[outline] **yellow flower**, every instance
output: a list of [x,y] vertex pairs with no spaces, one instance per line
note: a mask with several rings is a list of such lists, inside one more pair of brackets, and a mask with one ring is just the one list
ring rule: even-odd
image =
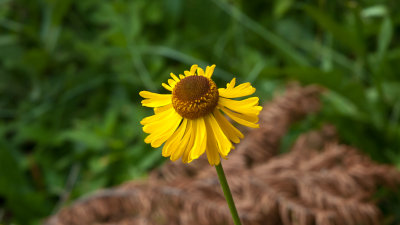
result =
[[239,143],[241,138],[243,138],[243,134],[230,123],[220,111],[238,123],[246,126],[255,128],[259,127],[258,122],[258,115],[262,108],[258,105],[259,97],[252,97],[242,100],[232,100],[232,98],[237,98],[250,95],[255,92],[255,88],[249,83],[244,83],[235,87],[235,78],[228,84],[226,88],[218,88],[211,78],[215,65],[207,66],[206,71],[194,64],[189,71],[184,71],[184,75],[177,76],[171,73],[172,79],[168,79],[168,84],[163,83],[162,86],[167,90],[172,92],[172,94],[159,94],[146,91],[142,91],[138,94],[143,97],[142,104],[144,106],[154,108],[154,115],[144,118],[141,122],[143,126],[143,131],[150,134],[145,139],[145,143],[150,143],[152,147],[159,147],[165,142],[162,151],[162,155],[174,161],[182,157],[183,163],[188,163],[199,157],[206,151],[208,160],[211,165],[218,165],[220,162],[220,156],[226,158],[230,150],[234,148],[232,142]]

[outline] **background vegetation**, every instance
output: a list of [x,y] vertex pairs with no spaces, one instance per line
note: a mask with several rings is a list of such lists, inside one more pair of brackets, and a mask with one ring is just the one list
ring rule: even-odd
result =
[[[88,192],[145,176],[146,171],[163,163],[160,151],[152,149],[143,142],[144,135],[138,122],[151,111],[140,106],[139,90],[163,91],[160,84],[166,80],[170,72],[179,73],[196,63],[202,66],[216,64],[215,80],[220,85],[236,76],[240,82],[249,81],[256,85],[258,95],[264,100],[270,99],[274,91],[283,89],[288,80],[297,80],[305,84],[317,83],[326,87],[323,112],[294,127],[282,145],[282,151],[286,150],[299,133],[328,121],[336,125],[343,141],[359,147],[375,160],[400,166],[400,62],[400,6],[396,0],[357,0],[352,1],[302,0],[247,1],[235,0],[153,0],[115,1],[97,0],[74,1],[68,0],[0,0],[0,223],[35,224],[70,201]],[[382,204],[388,225],[399,220],[400,210],[396,210],[399,193],[390,193],[394,200]],[[389,194],[384,191],[377,196]]]

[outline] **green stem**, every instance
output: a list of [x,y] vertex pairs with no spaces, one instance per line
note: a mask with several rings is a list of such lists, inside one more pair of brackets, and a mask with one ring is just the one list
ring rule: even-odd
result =
[[241,225],[241,223],[235,206],[230,189],[226,179],[224,171],[222,165],[222,163],[219,164],[215,166],[218,176],[220,183],[224,193],[225,198],[227,202],[235,225]]

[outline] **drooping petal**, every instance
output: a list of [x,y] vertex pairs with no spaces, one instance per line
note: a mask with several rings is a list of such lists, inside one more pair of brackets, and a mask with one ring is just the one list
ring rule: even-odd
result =
[[172,97],[172,95],[170,94],[159,94],[146,91],[142,91],[138,93],[140,94],[139,95],[146,99],[141,101],[142,105],[148,107],[160,107],[171,103]]
[[212,75],[214,71],[215,67],[215,65],[211,65],[213,66],[207,66],[206,68],[205,75],[203,76],[210,78],[211,78]]
[[150,123],[145,124],[143,127],[143,132],[152,134],[150,133],[158,132],[164,128],[165,127],[169,126],[173,121],[173,119],[181,117],[179,114],[178,114],[173,110],[168,112],[171,112],[167,114],[158,120],[156,120]]
[[261,106],[258,106],[259,98],[257,97],[252,97],[243,100],[237,101],[239,100],[235,100],[224,98],[219,98],[218,103],[219,106],[222,106],[243,114],[253,114],[258,115],[262,108]]
[[245,137],[244,136],[241,132],[230,123],[221,113],[218,109],[215,109],[213,113],[219,125],[224,133],[231,141],[235,143],[239,143],[241,138]]
[[144,98],[162,98],[168,96],[172,97],[171,96],[171,94],[161,94],[155,93],[148,91],[142,91],[138,93],[140,94],[139,95],[143,97]]
[[171,137],[171,136],[175,131],[179,125],[182,119],[182,117],[174,111],[171,114],[164,118],[160,121],[153,123],[148,124],[143,127],[143,131],[151,133],[145,139],[146,144],[147,143],[151,143],[151,146],[156,148],[161,146],[165,141]]
[[227,88],[220,88],[218,89],[220,97],[232,98],[236,98],[250,95],[254,93],[256,89],[253,87],[252,87],[250,83],[244,83],[234,87],[236,79],[234,77],[231,82],[227,84]]
[[186,148],[184,148],[184,151],[182,157],[182,162],[186,163],[190,163],[193,159],[190,156],[190,152],[193,147],[194,142],[197,134],[196,123],[195,125],[194,120],[191,120],[191,128],[190,126],[191,131],[189,140],[187,144]]
[[211,165],[218,165],[220,161],[219,145],[218,144],[212,127],[209,121],[205,117],[205,123],[207,131],[207,146],[206,151],[208,160]]
[[258,116],[252,117],[247,116],[249,115],[236,113],[224,107],[222,107],[221,110],[227,115],[231,118],[238,123],[248,127],[257,128],[260,126],[254,122],[250,122],[249,120],[253,121],[258,120]]
[[156,114],[160,113],[172,108],[172,104],[169,104],[161,107],[157,107],[153,109],[155,113]]
[[142,105],[142,106],[151,107],[161,107],[172,103],[172,100],[170,96],[160,96],[162,97],[158,97],[150,99],[145,99],[141,101]]
[[143,125],[144,125],[160,120],[161,120],[167,116],[175,111],[172,107],[168,107],[170,108],[166,108],[165,110],[148,117],[146,117],[139,122]]
[[225,112],[226,110],[235,116],[254,124],[258,123],[259,119],[258,116],[258,112],[256,113],[248,113],[246,114],[242,113],[238,113],[231,110],[225,107],[220,107],[221,110]]
[[184,132],[184,134],[181,140],[174,143],[176,144],[172,145],[171,143],[171,148],[176,148],[170,151],[172,153],[170,158],[172,161],[176,161],[177,159],[181,158],[186,149],[192,135],[192,122],[191,120],[183,119],[187,121],[186,126],[186,128]]
[[223,132],[212,114],[208,114],[210,115],[205,116],[205,121],[207,125],[208,138],[214,138],[216,141],[218,148],[218,152],[219,152],[221,156],[226,157],[230,151],[233,146],[232,145],[232,144]]
[[205,123],[203,118],[201,116],[200,118],[193,120],[194,124],[194,126],[196,129],[196,134],[194,143],[192,148],[190,151],[190,156],[189,156],[192,160],[196,159],[201,156],[204,152],[206,147],[206,139],[207,137]]
[[207,140],[207,145],[206,152],[208,161],[210,165],[218,165],[220,162],[220,156],[218,151],[218,147],[214,139],[214,141],[209,138]]
[[183,119],[181,124],[171,137],[171,138],[167,140],[167,141],[164,145],[162,150],[162,154],[164,157],[168,157],[172,155],[172,153],[176,152],[175,156],[179,155],[178,159],[179,158],[181,154],[178,153],[180,145],[182,144],[181,142],[183,137],[185,133],[188,122],[188,120],[187,119]]

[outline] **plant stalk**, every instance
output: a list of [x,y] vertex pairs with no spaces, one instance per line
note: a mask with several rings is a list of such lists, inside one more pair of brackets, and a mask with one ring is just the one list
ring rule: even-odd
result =
[[236,207],[234,203],[230,189],[226,179],[224,171],[222,165],[222,163],[219,164],[215,166],[218,176],[224,195],[229,207],[233,220],[235,225],[241,225],[240,219],[237,212]]

